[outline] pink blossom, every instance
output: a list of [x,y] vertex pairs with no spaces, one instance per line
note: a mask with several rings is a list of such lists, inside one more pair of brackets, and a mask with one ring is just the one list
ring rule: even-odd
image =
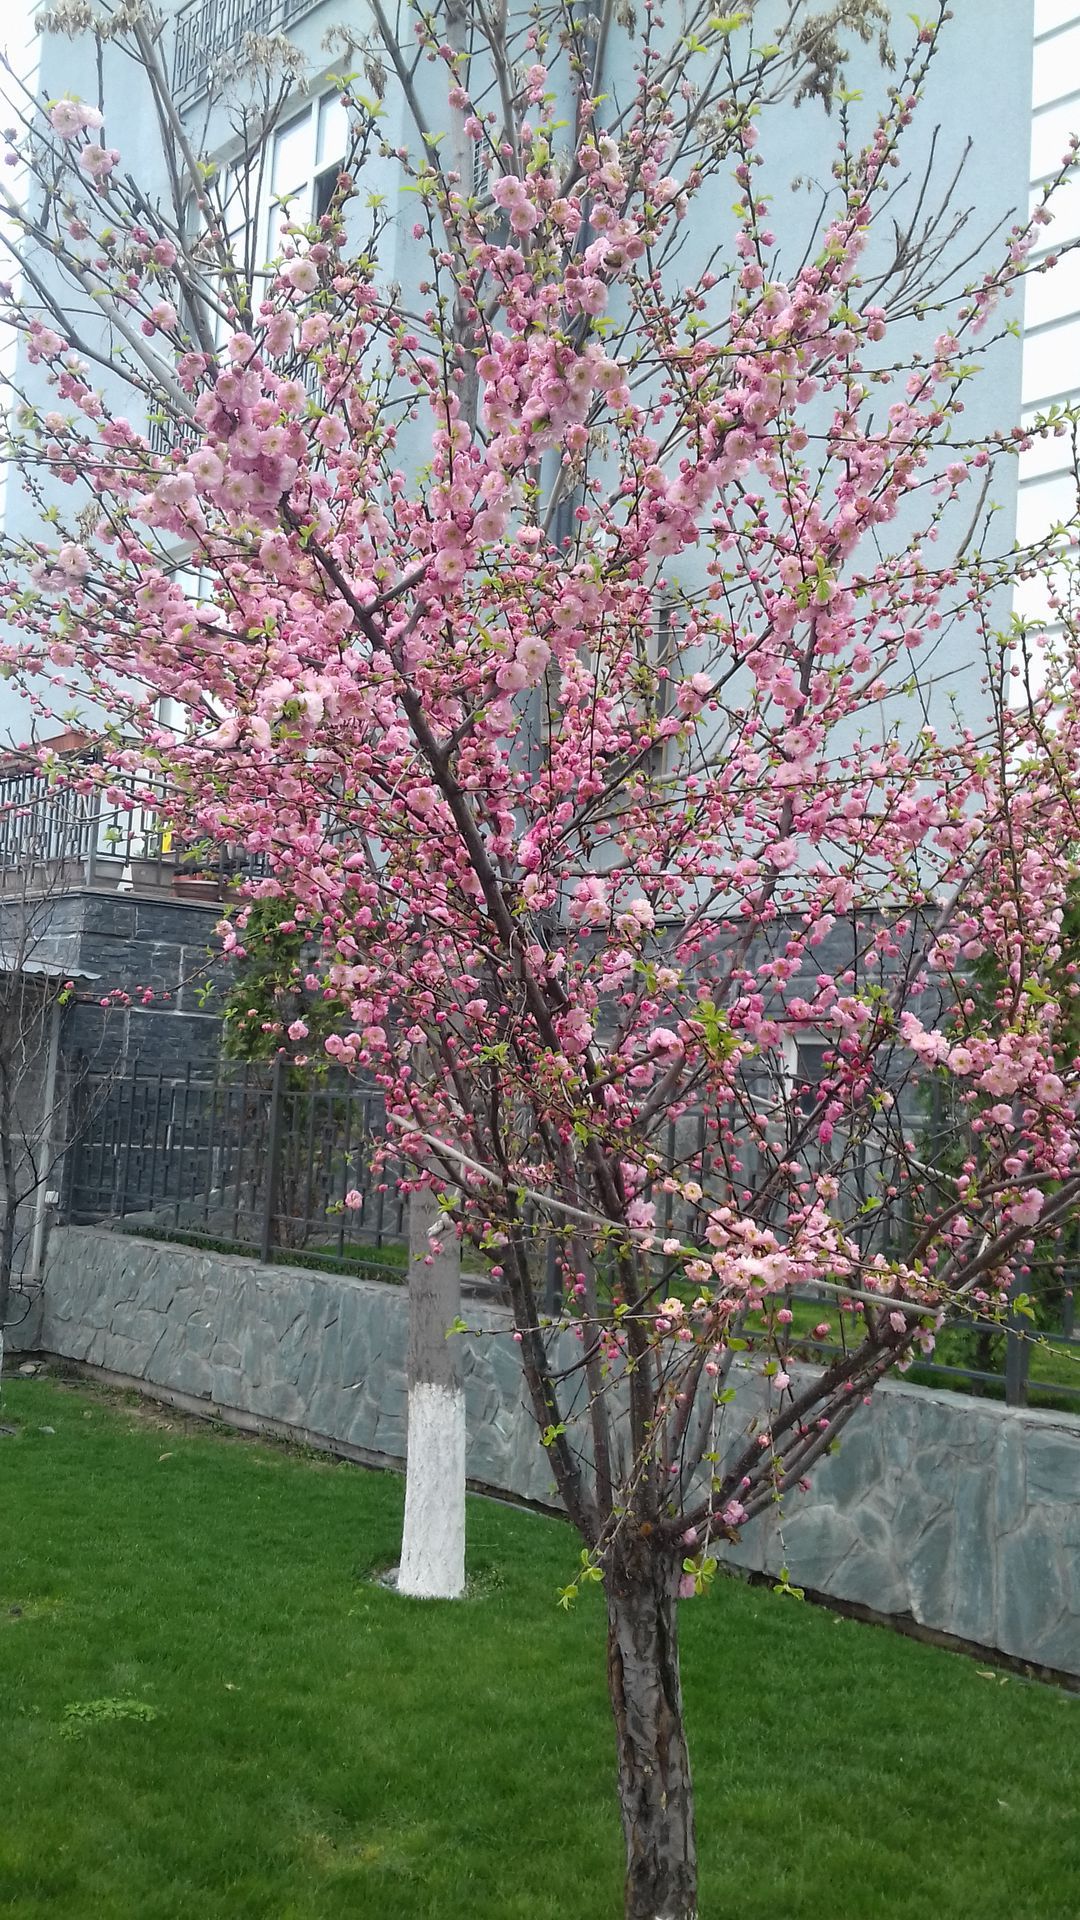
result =
[[118,163],[120,156],[118,150],[107,148],[94,144],[88,144],[81,149],[78,156],[78,164],[81,170],[96,183],[105,181]]
[[308,255],[302,255],[284,263],[281,269],[281,276],[294,291],[306,294],[314,292],[319,284],[318,268]]
[[188,472],[202,491],[209,491],[219,486],[224,478],[225,469],[219,456],[208,447],[201,447],[189,456],[186,464]]
[[49,112],[49,119],[54,131],[65,140],[71,140],[83,131],[97,131],[103,124],[103,116],[98,110],[80,101],[65,97],[55,103]]
[[525,664],[518,659],[503,661],[496,670],[495,678],[496,684],[503,692],[512,693],[524,689],[529,683],[529,677]]
[[542,676],[551,658],[551,649],[545,641],[534,635],[528,635],[518,642],[516,650],[516,658],[525,671],[527,678],[527,684],[535,684]]
[[602,925],[606,923],[609,913],[608,891],[604,881],[597,876],[590,876],[578,882],[574,889],[570,907],[570,919],[580,925]]
[[668,1028],[656,1027],[648,1036],[646,1044],[649,1053],[655,1056],[671,1056],[683,1053],[683,1047],[677,1035]]
[[90,557],[85,547],[79,543],[70,541],[65,543],[57,550],[56,565],[60,570],[74,579],[79,580],[86,578],[91,570]]

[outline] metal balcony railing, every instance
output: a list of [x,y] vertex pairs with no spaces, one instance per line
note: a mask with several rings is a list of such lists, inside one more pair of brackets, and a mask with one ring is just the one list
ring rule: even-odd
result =
[[108,788],[81,792],[68,785],[51,786],[39,773],[29,770],[0,775],[0,896],[22,889],[59,891],[82,886],[122,892],[170,890],[224,898],[230,883],[265,870],[263,857],[181,844],[163,817],[164,783],[144,773],[112,780]]
[[321,0],[190,0],[175,15],[172,56],[172,85],[177,103],[182,109],[188,107],[211,87],[217,67],[235,58],[248,36],[288,31],[298,20],[319,4]]

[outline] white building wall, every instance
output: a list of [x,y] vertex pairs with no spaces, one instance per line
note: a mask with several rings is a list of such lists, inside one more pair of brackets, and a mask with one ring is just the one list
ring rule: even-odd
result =
[[[1022,393],[1024,424],[1029,425],[1056,406],[1080,401],[1080,170],[1053,195],[1053,223],[1045,229],[1045,244],[1032,257],[1033,266],[1061,254],[1051,272],[1031,274],[1026,281]],[[1031,192],[1033,205],[1060,168],[1071,134],[1080,132],[1080,0],[1035,0],[1032,77]],[[1055,524],[1074,518],[1078,504],[1071,435],[1038,439],[1020,459],[1017,534],[1021,543],[1039,539]],[[1045,585],[1033,581],[1019,591],[1016,610],[1028,618],[1042,618],[1046,605]]]
[[[939,193],[969,147],[955,199],[972,210],[957,252],[1021,212],[1027,181],[1032,42],[1030,0],[981,0],[958,7],[934,62],[891,212],[901,221],[918,200],[931,134],[937,133],[935,184]],[[769,194],[784,267],[802,257],[835,152],[838,126],[812,102],[769,112],[761,132],[768,177],[758,184]],[[967,401],[966,432],[974,439],[1014,425],[1020,406],[1020,342],[1007,333],[992,346],[992,372],[973,383]],[[378,262],[385,283],[397,282],[406,307],[425,256],[410,240],[416,200],[402,196],[392,165],[373,157],[364,184],[385,194],[394,211]],[[955,702],[971,711],[984,669],[971,632],[960,622],[941,637],[931,695],[946,722]],[[120,89],[125,115],[114,136],[124,155],[131,155],[151,196],[165,181],[149,99],[126,63]],[[312,65],[307,101],[319,96],[340,56],[322,46],[327,27],[343,16],[330,0],[304,7],[301,0],[281,0],[290,36]],[[93,99],[97,90],[88,44],[49,37],[43,51],[42,83],[49,97],[69,91]],[[711,205],[697,204],[676,273],[698,274],[712,248],[725,243],[734,219],[721,193]],[[858,49],[849,77],[862,96],[851,109],[859,134],[867,133],[888,81],[872,51]],[[998,550],[1010,544],[1016,498],[1016,463],[1006,458],[995,477]],[[904,360],[919,350],[933,321],[913,318],[889,337],[888,358]],[[34,538],[39,524],[36,507],[15,484],[8,493],[7,528]],[[227,156],[235,97],[214,108],[204,142],[207,149]],[[607,86],[617,99],[630,81],[631,48],[613,38]],[[13,688],[0,682],[0,736],[20,733],[25,710]],[[391,117],[382,130],[391,141],[414,143],[394,81],[386,94]],[[892,530],[891,547],[915,532],[924,510],[920,499],[902,512]],[[964,266],[964,280],[1001,255],[1000,229]],[[403,467],[422,466],[431,449],[403,433],[400,450]],[[880,222],[867,264],[883,265],[891,247],[891,225]],[[912,34],[906,0],[896,0],[894,32],[899,45]],[[186,21],[215,20],[215,0],[180,9]],[[202,146],[205,105],[193,101],[189,125]],[[106,47],[106,99],[118,98],[109,70],[122,56]],[[965,502],[954,520],[966,530],[971,506]],[[433,89],[436,83],[421,66],[420,83]],[[1008,595],[1004,595],[999,624],[1008,623]]]

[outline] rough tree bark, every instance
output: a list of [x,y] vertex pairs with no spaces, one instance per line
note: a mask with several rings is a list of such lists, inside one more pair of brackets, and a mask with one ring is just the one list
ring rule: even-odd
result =
[[627,1544],[619,1543],[605,1572],[608,1614],[608,1680],[616,1730],[620,1799],[626,1848],[625,1920],[697,1920],[697,1870],[692,1783],[683,1715],[677,1617],[680,1556],[656,1549],[641,1536]]

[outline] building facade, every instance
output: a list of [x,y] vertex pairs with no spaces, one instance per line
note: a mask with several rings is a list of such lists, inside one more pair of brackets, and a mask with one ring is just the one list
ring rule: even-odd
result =
[[[1036,268],[1051,255],[1060,255],[1051,273],[1033,273],[1026,283],[1023,371],[1023,422],[1030,425],[1056,408],[1074,406],[1080,399],[1080,175],[1075,174],[1054,194],[1052,224],[1045,229],[1045,243],[1031,260]],[[1031,132],[1030,189],[1033,201],[1055,177],[1067,152],[1070,136],[1080,132],[1080,4],[1075,0],[1035,0]],[[1065,432],[1036,440],[1020,458],[1017,533],[1022,543],[1042,538],[1054,525],[1074,520],[1078,505],[1073,436]],[[1019,591],[1018,612],[1033,619],[1047,620],[1050,638],[1060,631],[1048,607],[1044,582],[1031,582]]]
[[[141,804],[72,806],[28,789],[21,769],[0,777],[0,861],[11,872],[37,871],[64,894],[56,909],[55,954],[129,996],[120,1045],[155,1066],[212,1055],[218,1028],[198,997],[226,887],[209,885],[200,901],[185,895],[182,850],[166,843]],[[302,218],[324,210],[349,140],[348,121],[332,74],[343,65],[341,43],[327,46],[328,29],[352,26],[360,44],[371,24],[366,4],[324,0],[192,0],[167,12],[162,46],[172,89],[190,144],[219,163],[225,180],[228,238],[260,260],[271,255],[283,199]],[[1029,11],[1015,0],[980,0],[980,6],[958,8],[930,72],[919,137],[894,192],[895,233],[874,234],[868,270],[886,264],[905,222],[926,218],[955,174],[954,207],[968,277],[1000,247],[1000,221],[1023,205],[1028,186],[1032,37]],[[765,110],[760,134],[780,251],[797,260],[817,219],[820,194],[835,154],[836,123],[815,100]],[[252,33],[284,35],[297,59],[265,144],[260,187],[244,195],[238,177],[238,59]],[[166,162],[150,92],[114,45],[101,47],[102,98],[124,106],[108,128],[150,201],[169,189]],[[388,208],[379,237],[377,272],[411,301],[424,255],[410,240],[416,205],[391,157],[374,149],[365,165],[364,186]],[[965,428],[973,439],[1012,425],[1021,404],[1021,344],[1007,331],[993,346],[991,375],[973,383]],[[40,93],[46,99],[99,96],[94,42],[48,33],[40,45]],[[929,697],[934,718],[977,701],[980,671],[961,623],[941,638]],[[1024,400],[1060,378],[1039,360],[1059,361],[1080,326],[1052,307],[1033,321],[1024,366]],[[1080,24],[1049,21],[1067,9],[1042,0],[1047,30],[1034,44],[1036,90],[1050,87],[1080,32]],[[731,210],[712,207],[685,236],[675,270],[682,279],[697,274],[733,224]],[[849,75],[853,122],[867,130],[886,81],[875,48],[856,47]],[[602,77],[607,97],[618,101],[632,81],[633,30],[611,36]],[[40,526],[41,496],[11,480],[6,505],[7,531],[33,539]],[[380,131],[386,147],[416,145],[408,106],[391,76]],[[1001,544],[1010,542],[1017,504],[1015,469],[1008,463],[994,476]],[[0,680],[0,734],[16,743],[29,732],[28,713],[9,683]],[[1061,474],[1024,469],[1021,521],[1055,495]],[[1039,153],[1050,150],[1069,101],[1056,98],[1036,117]],[[915,312],[898,329],[891,352],[917,352],[928,323]],[[94,710],[73,682],[70,719],[93,738]],[[417,81],[438,130],[439,99],[420,68]],[[422,468],[431,446],[404,443],[401,462]],[[38,376],[21,357],[16,386],[32,396]],[[1036,281],[1039,300],[1061,301],[1056,279]],[[909,14],[895,6],[896,39],[910,38]],[[144,425],[164,450],[169,437],[151,414]]]

